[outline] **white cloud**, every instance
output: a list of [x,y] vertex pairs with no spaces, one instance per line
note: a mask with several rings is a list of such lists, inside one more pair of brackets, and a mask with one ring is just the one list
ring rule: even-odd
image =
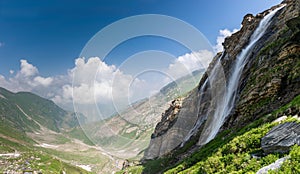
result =
[[27,60],[22,59],[21,61],[20,59],[21,65],[21,69],[19,73],[21,73],[19,74],[25,77],[30,77],[35,75],[38,74],[38,69],[34,66],[33,65],[28,63]]
[[69,71],[69,75],[73,80],[73,88],[71,85],[67,85],[63,86],[62,95],[63,98],[56,96],[55,95],[54,100],[58,101],[68,101],[72,98],[76,103],[81,104],[106,103],[105,102],[113,100],[113,95],[115,96],[124,97],[128,95],[128,88],[133,78],[129,75],[125,75],[120,71],[113,65],[108,65],[99,58],[97,57],[91,57],[87,61],[83,58],[79,58],[75,60],[75,67]]
[[225,38],[230,36],[234,33],[240,30],[238,29],[233,29],[233,31],[231,31],[227,29],[224,29],[219,31],[219,36],[217,38],[217,43],[215,47],[214,45],[214,48],[216,52],[220,52],[223,51],[223,47],[222,43],[224,42]]
[[50,85],[53,81],[53,78],[51,77],[44,78],[40,76],[38,76],[33,79],[33,80],[35,83],[35,85],[42,85],[46,87]]
[[20,60],[20,70],[15,73],[13,70],[9,71],[11,75],[15,74],[16,75],[12,77],[8,79],[7,79],[3,76],[1,77],[0,82],[0,86],[1,86],[10,90],[14,92],[23,91],[28,91],[35,92],[41,95],[42,92],[42,94],[46,92],[46,87],[48,87],[53,82],[53,78],[51,77],[43,77],[39,76],[38,68],[27,62],[27,60]]
[[196,70],[203,68],[207,68],[207,67],[211,61],[214,55],[214,53],[207,50],[201,50],[201,51],[189,53],[186,54],[177,58],[173,64],[170,64],[168,70],[166,71],[170,76],[174,80],[183,76],[191,73]]
[[[125,74],[113,65],[108,65],[96,56],[88,59],[82,58],[75,59],[75,64],[73,68],[68,70],[66,74],[50,77],[42,77],[39,73],[38,68],[31,64],[26,60],[20,60],[20,69],[15,72],[10,72],[13,76],[7,79],[3,76],[0,75],[0,86],[8,89],[14,92],[23,91],[29,91],[50,99],[61,106],[65,108],[73,109],[73,102],[81,109],[76,111],[82,111],[86,115],[96,111],[87,108],[94,104],[107,106],[107,108],[113,108],[114,105],[120,109],[125,106],[138,99],[149,96],[154,91],[168,83],[163,81],[164,76],[160,82],[136,78],[131,75]],[[170,65],[164,70],[160,70],[170,75],[174,79],[178,78],[194,71],[194,70],[206,67],[213,57],[213,53],[203,49],[202,51],[186,54],[175,59],[174,63]],[[87,107],[80,107],[82,106],[89,106]]]
[[14,70],[10,70],[9,73],[12,74],[14,73]]

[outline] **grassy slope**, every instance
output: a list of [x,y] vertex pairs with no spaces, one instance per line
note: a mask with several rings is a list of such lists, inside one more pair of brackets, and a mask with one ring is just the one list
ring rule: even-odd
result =
[[[78,126],[76,115],[69,113],[61,108],[51,101],[43,98],[31,93],[27,92],[23,92],[13,93],[5,89],[0,87],[0,95],[3,97],[0,97],[0,121],[1,125],[8,125],[13,128],[23,131],[29,132],[37,130],[41,127],[37,124],[39,124],[47,128],[56,132],[60,132],[60,128],[68,128]],[[32,121],[32,119],[36,121]]]
[[19,157],[14,158],[0,157],[0,161],[3,163],[0,166],[0,172],[3,173],[8,170],[12,171],[16,171],[20,172],[25,170],[32,171],[30,170],[36,171],[40,171],[43,173],[62,173],[62,171],[69,173],[89,173],[84,170],[73,166],[66,163],[54,157],[50,154],[45,152],[40,149],[36,148],[31,145],[27,144],[24,145],[18,138],[16,142],[14,139],[0,138],[0,152],[1,154],[17,152],[21,154]]
[[[45,149],[35,147],[34,144],[38,144],[34,140],[29,137],[26,133],[35,131],[40,129],[40,126],[30,119],[33,119],[52,130],[59,131],[56,121],[60,122],[62,119],[67,113],[52,102],[30,93],[12,93],[0,87],[0,154],[13,153],[17,151],[21,156],[16,158],[0,157],[0,173],[3,173],[8,170],[21,171],[26,168],[30,168],[45,173],[60,173],[65,170],[68,173],[87,173],[86,171],[68,164],[54,157],[52,153],[48,153]],[[63,144],[71,141],[62,135],[56,137],[56,143],[61,143]],[[19,106],[29,117],[24,114],[18,107]]]
[[[237,131],[231,130],[225,131],[220,134],[213,140],[187,158],[173,166],[169,166],[169,162],[172,161],[172,156],[155,160],[149,161],[142,166],[137,166],[129,168],[124,171],[118,172],[121,173],[126,171],[133,173],[141,173],[142,171],[146,173],[157,173],[163,171],[169,174],[176,173],[254,173],[262,167],[272,163],[285,154],[270,154],[259,159],[251,157],[251,154],[255,154],[262,155],[262,150],[260,147],[260,139],[273,127],[279,123],[272,123],[270,122],[279,116],[290,107],[300,108],[300,95],[295,97],[293,101],[270,114],[252,123]],[[291,158],[285,162],[280,170],[281,173],[292,173],[289,171],[300,172],[300,148],[296,145],[290,153]],[[291,118],[285,121],[296,121]]]

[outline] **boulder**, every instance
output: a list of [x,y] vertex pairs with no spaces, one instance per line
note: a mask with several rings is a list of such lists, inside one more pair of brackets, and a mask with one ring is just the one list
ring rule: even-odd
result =
[[295,145],[296,144],[300,145],[300,123],[292,122],[288,122],[286,123],[280,124],[276,126],[262,138],[261,142],[261,146],[265,153],[269,154],[270,153],[274,153],[278,152],[281,153],[285,153],[289,151],[291,146]]

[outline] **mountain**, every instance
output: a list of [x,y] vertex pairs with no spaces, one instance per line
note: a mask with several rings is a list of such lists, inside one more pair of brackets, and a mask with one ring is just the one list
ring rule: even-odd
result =
[[[125,169],[124,172],[147,173],[159,173],[163,172],[170,173],[228,173],[232,172],[243,173],[255,173],[263,166],[271,164],[283,156],[290,155],[291,159],[283,163],[282,172],[299,172],[299,149],[296,145],[288,154],[264,154],[260,143],[263,136],[279,123],[273,120],[282,116],[294,116],[296,120],[291,118],[285,121],[296,121],[300,113],[300,70],[300,0],[285,0],[280,4],[256,15],[247,14],[242,21],[242,28],[231,36],[225,39],[223,52],[217,54],[201,79],[198,88],[192,90],[182,102],[180,107],[171,106],[163,116],[161,120],[157,125],[151,137],[151,141],[144,155],[143,165]],[[288,168],[290,166],[297,166]]]
[[[150,98],[138,101],[133,104],[121,114],[96,123],[88,124],[84,126],[79,125],[78,119],[81,119],[80,123],[84,124],[85,116],[66,111],[59,107],[51,101],[28,92],[22,92],[14,93],[0,87],[0,116],[1,120],[0,125],[0,172],[6,172],[10,173],[30,171],[51,172],[84,173],[93,172],[109,173],[119,170],[123,163],[125,158],[141,159],[143,151],[149,144],[151,134],[155,125],[159,120],[161,110],[168,107],[168,100],[172,98],[181,96],[195,87],[198,81],[203,73],[203,70],[198,70],[169,84],[158,93]],[[155,112],[149,108],[156,108]],[[111,131],[112,127],[117,133]],[[98,142],[97,146],[93,145]],[[111,154],[108,152],[115,152]]]
[[[40,172],[43,173],[88,173],[93,170],[99,171],[106,167],[111,171],[115,168],[111,163],[112,160],[96,147],[84,143],[71,137],[79,133],[72,130],[79,125],[77,118],[84,120],[85,116],[63,110],[51,101],[40,97],[34,94],[27,92],[23,92],[13,93],[3,88],[0,88],[0,173],[7,173]],[[82,137],[86,139],[86,143],[92,144],[88,140],[84,134],[78,134]],[[86,160],[90,158],[95,158],[95,160]],[[107,173],[108,171],[102,170]]]
[[[155,126],[161,117],[161,111],[166,110],[174,98],[180,98],[186,96],[189,91],[195,87],[204,71],[202,68],[201,70],[197,70],[170,83],[165,86],[156,94],[148,98],[137,101],[120,113],[109,118],[92,124],[83,125],[82,128],[92,142],[99,146],[106,151],[120,160],[125,159],[133,159],[137,160],[143,158],[143,152],[150,142],[150,138]],[[73,131],[79,131],[80,127]],[[85,142],[85,139],[81,140]]]
[[64,110],[59,107],[53,102],[40,97],[34,94],[27,92],[23,92],[13,93],[3,88],[0,88],[0,104],[1,114],[0,112],[1,120],[1,125],[11,127],[23,132],[28,132],[38,130],[42,127],[47,128],[56,132],[60,132],[64,128],[69,128],[74,127],[79,125],[75,114]]

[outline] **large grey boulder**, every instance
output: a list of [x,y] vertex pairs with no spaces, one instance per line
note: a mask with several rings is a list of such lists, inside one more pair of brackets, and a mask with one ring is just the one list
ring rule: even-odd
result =
[[289,122],[281,124],[280,124],[276,126],[262,138],[261,142],[261,146],[265,153],[274,153],[278,152],[281,153],[285,153],[289,151],[291,146],[295,145],[296,144],[300,145],[300,123],[293,122]]

